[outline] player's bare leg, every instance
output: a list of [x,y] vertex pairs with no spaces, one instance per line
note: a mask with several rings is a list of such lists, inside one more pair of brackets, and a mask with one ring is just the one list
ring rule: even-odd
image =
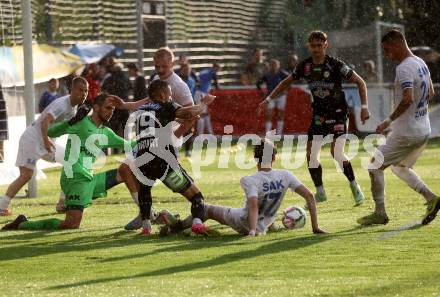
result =
[[20,174],[9,186],[4,196],[0,198],[0,216],[7,216],[13,214],[9,208],[9,206],[11,201],[16,195],[24,185],[30,181],[35,170],[22,166],[19,167]]

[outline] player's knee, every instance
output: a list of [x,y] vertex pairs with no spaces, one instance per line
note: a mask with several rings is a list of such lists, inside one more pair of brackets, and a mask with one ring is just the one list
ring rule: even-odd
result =
[[129,176],[131,173],[130,167],[127,164],[123,163],[119,166],[118,171],[118,175],[123,179],[121,180],[125,180],[127,176]]
[[31,179],[33,175],[33,171],[21,171],[20,174],[20,178],[26,181],[32,180]]
[[391,169],[392,173],[396,175],[397,176],[399,176],[400,175],[402,171],[402,167],[396,166],[391,166]]

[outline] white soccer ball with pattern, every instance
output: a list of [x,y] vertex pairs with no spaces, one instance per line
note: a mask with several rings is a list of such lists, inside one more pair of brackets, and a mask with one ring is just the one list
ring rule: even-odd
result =
[[283,215],[282,222],[284,226],[288,229],[298,229],[304,227],[306,223],[306,213],[304,209],[300,207],[294,206],[289,206],[284,210]]

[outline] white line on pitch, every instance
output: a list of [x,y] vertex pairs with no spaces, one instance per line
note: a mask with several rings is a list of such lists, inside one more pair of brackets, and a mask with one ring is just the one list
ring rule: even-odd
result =
[[398,228],[394,230],[387,232],[381,235],[378,239],[381,240],[387,239],[403,231],[408,230],[418,225],[420,225],[420,220],[416,220],[418,221],[413,221],[413,222],[406,225]]

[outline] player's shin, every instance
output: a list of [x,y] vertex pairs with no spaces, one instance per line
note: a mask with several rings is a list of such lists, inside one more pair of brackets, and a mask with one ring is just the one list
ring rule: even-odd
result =
[[203,195],[199,192],[193,196],[190,200],[192,204],[191,207],[191,213],[193,218],[192,223],[192,231],[195,233],[206,233],[207,229],[207,227],[203,224],[203,220],[205,213],[205,208],[203,200]]
[[379,214],[384,214],[386,213],[385,208],[385,192],[384,187],[385,189],[384,171],[380,169],[369,169],[369,173],[371,181],[371,189],[373,198],[375,202],[375,212]]
[[54,218],[52,219],[48,219],[36,221],[26,221],[24,222],[19,225],[18,229],[23,230],[56,230],[60,229],[61,224],[63,221],[59,219]]

